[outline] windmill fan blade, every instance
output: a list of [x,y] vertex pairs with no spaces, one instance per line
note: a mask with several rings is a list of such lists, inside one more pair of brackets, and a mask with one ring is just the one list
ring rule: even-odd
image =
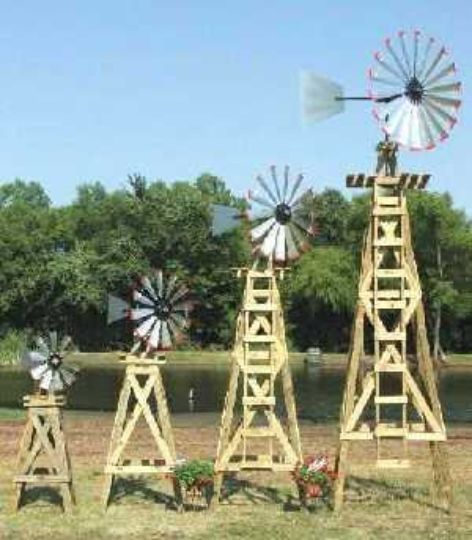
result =
[[135,335],[142,339],[143,338],[150,332],[157,319],[155,316],[151,316],[153,317],[148,318],[135,329]]
[[57,351],[58,349],[58,342],[57,331],[51,331],[49,334],[50,351]]
[[53,369],[49,367],[48,366],[40,380],[39,387],[44,390],[49,391],[52,380],[54,373]]
[[218,204],[212,204],[211,208],[213,216],[211,227],[212,235],[217,236],[230,231],[237,227],[241,218],[241,211],[235,208]]
[[158,320],[157,321],[153,328],[149,338],[148,341],[148,347],[152,348],[153,349],[158,349],[159,345],[159,341],[161,328],[162,321]]
[[286,227],[285,225],[281,225],[277,236],[275,250],[275,260],[282,262],[286,260],[285,254],[285,250],[286,234],[285,236]]
[[130,307],[129,303],[113,295],[109,295],[108,298],[107,324],[111,324],[121,319],[125,318],[128,314]]
[[61,378],[61,376],[58,370],[53,373],[53,374],[50,385],[48,390],[51,392],[59,392],[63,390],[64,390],[65,386]]
[[162,347],[163,349],[167,349],[171,348],[172,344],[171,336],[170,334],[168,325],[166,321],[163,321],[162,326],[162,334],[161,338],[162,340]]
[[276,222],[275,218],[272,217],[254,228],[250,231],[252,241],[256,241],[262,238],[273,226]]
[[133,321],[142,319],[143,318],[147,317],[154,314],[156,310],[152,307],[148,307],[144,308],[130,309],[130,317]]
[[39,380],[44,376],[46,372],[49,368],[47,363],[46,362],[44,363],[36,366],[30,369],[30,373],[33,380]]
[[343,90],[340,85],[330,80],[310,72],[306,71],[301,73],[301,90],[302,112],[303,119],[308,122],[317,122],[325,119],[342,112],[344,109],[344,101],[335,99],[343,96]]
[[75,382],[76,378],[76,371],[66,366],[62,366],[59,368],[60,374],[66,387],[69,387]]
[[41,353],[37,351],[25,351],[21,357],[21,365],[27,369],[31,369],[39,365],[43,364],[47,361],[47,357]]
[[59,350],[63,353],[67,353],[71,351],[73,343],[72,340],[71,336],[67,335],[65,335],[62,339],[61,341]]
[[50,353],[50,349],[45,339],[41,336],[37,336],[34,341],[35,341],[37,347],[42,354],[47,357]]
[[270,231],[265,238],[260,248],[262,254],[267,257],[270,257],[274,251],[276,244],[277,237],[280,227],[281,227],[279,223],[276,224]]

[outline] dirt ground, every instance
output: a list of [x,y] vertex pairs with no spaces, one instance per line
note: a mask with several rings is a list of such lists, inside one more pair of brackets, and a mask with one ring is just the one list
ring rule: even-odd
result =
[[[351,477],[346,495],[347,500],[340,516],[334,515],[329,508],[321,507],[310,513],[286,505],[293,492],[288,474],[248,473],[239,475],[241,489],[224,504],[208,511],[178,513],[164,504],[170,492],[170,481],[133,480],[118,491],[106,515],[99,506],[103,484],[103,470],[113,418],[113,414],[103,413],[82,414],[65,411],[65,424],[77,495],[77,508],[70,516],[62,514],[56,500],[48,490],[35,490],[22,510],[16,514],[11,511],[15,459],[24,423],[21,419],[3,420],[0,424],[0,539],[47,538],[88,538],[92,540],[104,538],[290,538],[393,538],[406,531],[406,538],[472,538],[472,425],[457,425],[449,428],[449,448],[455,500],[452,513],[448,514],[431,506],[428,490],[431,476],[429,448],[425,442],[410,445],[414,466],[402,471],[374,469],[375,448],[372,443],[355,443],[351,445]],[[187,458],[213,458],[216,450],[218,431],[218,416],[213,414],[177,415],[173,418],[174,434],[178,455]],[[325,452],[334,459],[337,440],[337,426],[300,423],[304,455]],[[144,457],[153,455],[146,428],[139,426],[131,452]]]

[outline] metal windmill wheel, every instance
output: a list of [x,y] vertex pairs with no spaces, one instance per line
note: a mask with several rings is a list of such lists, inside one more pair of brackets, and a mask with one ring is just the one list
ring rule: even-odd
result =
[[247,198],[250,205],[250,210],[244,214],[239,210],[235,208],[217,204],[212,205],[213,218],[212,223],[212,232],[216,235],[220,235],[237,227],[242,218],[248,218],[251,226],[250,233],[250,238],[254,246],[253,253],[279,263],[285,263],[296,260],[301,254],[309,248],[309,237],[314,235],[316,231],[311,213],[308,204],[313,196],[311,189],[303,189],[303,174],[291,179],[289,166],[285,166],[283,173],[283,179],[278,178],[275,166],[270,166],[270,180],[266,181],[262,175],[256,176],[257,188],[248,192]]
[[256,252],[265,257],[280,263],[297,259],[309,246],[308,237],[314,234],[314,227],[310,213],[304,205],[312,196],[311,190],[304,190],[302,186],[303,175],[299,174],[295,179],[291,179],[288,165],[284,168],[283,181],[278,178],[276,168],[272,165],[270,172],[272,186],[260,175],[256,179],[260,191],[250,191],[248,195],[249,201],[255,204],[255,211],[251,211],[249,215],[253,226],[249,232]]
[[383,130],[391,140],[412,150],[426,150],[434,148],[436,144],[447,138],[450,131],[457,121],[457,111],[461,104],[461,83],[456,80],[456,65],[450,58],[444,46],[433,38],[424,36],[419,30],[411,32],[400,31],[394,37],[385,39],[383,50],[374,54],[374,64],[369,70],[369,90],[366,96],[345,96],[341,85],[312,73],[303,73],[302,78],[302,94],[304,118],[309,121],[318,121],[343,111],[345,101],[366,100],[373,103],[375,116],[378,120]]
[[132,290],[132,301],[128,302],[114,296],[109,295],[108,320],[109,324],[124,318],[129,318],[133,322],[135,343],[131,352],[135,352],[140,349],[148,354],[158,351],[170,350],[180,338],[188,323],[188,316],[191,306],[188,297],[189,292],[185,285],[179,283],[177,277],[173,275],[166,279],[162,270],[156,270],[149,276],[142,277]]
[[72,341],[70,337],[66,335],[59,343],[57,332],[53,331],[42,337],[35,338],[36,349],[25,351],[21,358],[21,363],[25,368],[29,370],[32,377],[37,382],[39,390],[51,394],[64,392],[75,382],[78,370],[68,365],[64,364],[64,359],[70,351],[72,345]]

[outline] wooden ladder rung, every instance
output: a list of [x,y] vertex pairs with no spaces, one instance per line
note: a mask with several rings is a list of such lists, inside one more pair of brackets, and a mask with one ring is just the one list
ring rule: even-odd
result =
[[245,396],[247,397],[243,397],[243,405],[248,406],[255,406],[259,405],[264,406],[274,406],[275,404],[275,397],[273,396],[259,397],[251,397]]
[[401,278],[405,277],[405,270],[403,269],[391,269],[379,268],[374,270],[374,275],[378,278]]
[[244,431],[243,435],[246,437],[274,437],[276,436],[274,432],[271,428],[267,427],[255,427],[251,428],[245,428]]
[[277,306],[275,304],[269,303],[248,303],[243,306],[243,310],[245,311],[256,312],[266,312],[275,311],[277,310]]
[[399,206],[381,207],[378,206],[373,209],[373,215],[376,216],[390,216],[403,215],[406,213],[404,209],[403,208]]
[[391,239],[385,238],[381,238],[379,239],[375,239],[373,242],[374,247],[402,247],[404,242],[402,238],[395,238]]
[[400,332],[402,331],[394,332],[385,332],[381,331],[376,334],[376,338],[380,341],[406,341],[406,332]]
[[243,370],[244,372],[252,374],[269,374],[273,373],[274,369],[271,365],[255,365],[245,364]]
[[394,372],[397,373],[401,373],[405,372],[407,368],[406,364],[400,363],[378,363],[373,366],[375,367],[374,368],[375,372],[384,373],[390,373]]
[[408,429],[403,427],[396,427],[384,426],[380,424],[376,426],[374,433],[377,438],[405,438],[408,433]]
[[271,335],[247,335],[243,337],[244,342],[251,343],[271,343],[275,342],[275,336]]
[[404,299],[402,300],[375,300],[374,303],[374,308],[381,310],[389,310],[402,309],[406,308],[406,300]]
[[382,206],[400,206],[399,204],[400,200],[398,196],[378,196],[376,199],[377,205]]
[[408,397],[405,395],[383,395],[381,396],[375,396],[375,403],[380,405],[395,404],[407,404],[408,402]]

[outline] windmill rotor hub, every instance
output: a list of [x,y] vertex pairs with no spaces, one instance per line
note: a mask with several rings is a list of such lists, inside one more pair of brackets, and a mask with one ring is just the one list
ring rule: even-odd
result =
[[160,300],[162,301],[157,301],[155,307],[155,313],[157,318],[162,320],[166,320],[170,317],[172,310],[172,308],[170,304],[164,300]]
[[62,365],[63,359],[62,355],[56,352],[53,353],[52,352],[48,360],[49,365],[54,369],[57,369]]
[[290,206],[285,203],[281,203],[276,206],[275,211],[275,217],[277,222],[283,225],[287,224],[291,219],[292,215],[292,211],[290,207]]
[[406,86],[405,93],[406,97],[414,104],[416,105],[422,102],[424,95],[424,87],[415,75],[408,82]]

